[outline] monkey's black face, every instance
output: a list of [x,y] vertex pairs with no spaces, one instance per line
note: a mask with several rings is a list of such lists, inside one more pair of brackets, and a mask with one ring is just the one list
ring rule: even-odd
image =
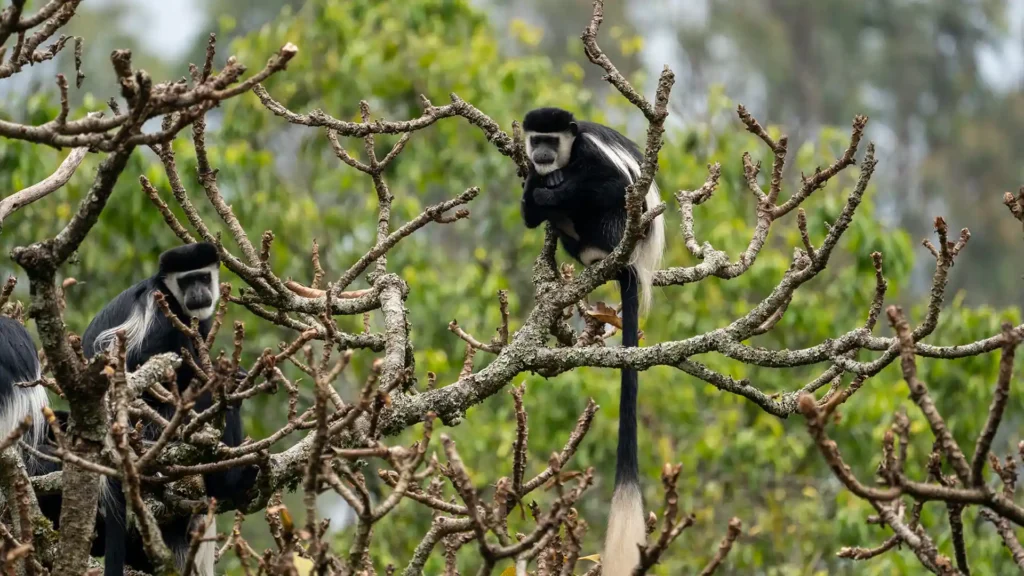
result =
[[209,307],[213,302],[213,295],[209,285],[210,281],[209,274],[204,273],[195,277],[184,279],[179,279],[179,286],[184,287],[184,307],[191,311],[200,310]]
[[204,320],[213,315],[218,299],[219,294],[217,290],[219,266],[213,265],[201,269],[185,272],[168,274],[164,281],[188,316]]
[[527,154],[534,169],[539,175],[546,175],[567,165],[571,154],[572,144],[575,137],[571,131],[551,133],[539,133],[527,132],[526,137]]
[[557,148],[558,138],[551,136],[535,136],[531,138],[532,148],[531,158],[534,164],[538,166],[545,166],[554,163],[557,157]]

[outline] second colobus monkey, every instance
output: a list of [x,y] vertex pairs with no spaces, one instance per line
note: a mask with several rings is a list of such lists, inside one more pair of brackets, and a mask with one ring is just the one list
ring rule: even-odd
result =
[[[27,387],[19,385],[38,381],[41,377],[39,360],[34,343],[27,329],[17,321],[0,315],[0,438],[6,438],[28,415],[32,420],[32,425],[23,438],[26,443],[34,447],[43,442],[48,427],[41,410],[49,404],[45,388],[41,385]],[[26,457],[26,464],[29,468],[29,474],[33,472],[34,459]]]
[[[54,449],[54,439],[49,429],[42,411],[49,403],[45,388],[40,384],[27,387],[22,385],[41,380],[41,368],[34,343],[28,330],[16,320],[0,315],[0,438],[6,438],[27,417],[31,418],[32,424],[22,437],[22,441],[29,446],[51,456]],[[37,476],[60,470],[60,464],[37,458],[29,451],[22,451],[21,455],[30,476]],[[41,511],[55,526],[59,526],[61,494],[38,496],[37,500]],[[101,555],[103,550],[100,538],[92,547],[92,555]],[[57,417],[62,423],[66,421],[66,412],[56,411]],[[102,518],[98,516],[98,524],[102,524]]]
[[[124,330],[126,337],[126,370],[133,371],[154,355],[185,349],[195,356],[197,352],[191,340],[174,326],[157,307],[152,295],[157,290],[165,295],[171,311],[187,326],[193,317],[199,320],[199,332],[204,338],[209,335],[219,296],[219,257],[216,247],[209,243],[197,243],[174,248],[161,254],[157,273],[125,290],[104,307],[88,326],[83,336],[83,347],[87,357],[109,350],[115,341],[117,330]],[[123,492],[119,482],[111,481],[104,486],[105,576],[122,576],[126,561],[138,570],[152,571],[142,550],[129,550],[127,544],[127,514]],[[254,485],[257,470],[255,466],[204,475],[207,495],[223,500],[241,495]],[[162,527],[165,541],[175,557],[179,569],[183,569],[191,538],[191,529],[202,516],[198,516]],[[228,407],[222,441],[231,448],[240,445],[244,438],[240,405]],[[197,573],[201,576],[212,576],[216,542],[202,543],[196,559]],[[195,371],[183,362],[177,373],[177,386],[182,393],[192,382]],[[164,418],[171,419],[175,407],[158,402],[147,393],[142,396]],[[213,405],[213,397],[208,391],[196,400],[195,411],[200,412]],[[155,440],[154,433],[147,428],[143,432],[147,440]],[[215,534],[216,526],[209,526],[207,536]]]
[[[521,209],[527,227],[534,228],[548,220],[555,226],[563,246],[572,257],[587,267],[608,256],[622,239],[626,224],[625,188],[639,178],[642,155],[636,144],[618,132],[600,124],[575,120],[571,112],[551,107],[529,111],[523,122],[530,168],[524,187]],[[604,576],[627,576],[639,562],[639,548],[646,540],[642,496],[639,481],[636,404],[639,376],[634,368],[622,368],[621,379],[619,432],[615,484],[601,565]],[[633,347],[638,345],[639,315],[648,309],[652,291],[653,273],[659,268],[664,248],[663,216],[659,215],[648,226],[619,277],[622,302],[622,345]],[[661,203],[657,185],[652,182],[644,200],[645,210]]]

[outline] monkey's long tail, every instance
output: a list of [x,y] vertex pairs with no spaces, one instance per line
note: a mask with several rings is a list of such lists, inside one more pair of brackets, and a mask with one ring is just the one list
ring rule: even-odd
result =
[[127,554],[127,508],[122,486],[117,480],[107,479],[105,485],[101,486],[101,504],[104,508],[105,513],[104,522],[105,531],[104,562],[104,576],[123,576]]
[[[642,497],[639,480],[637,425],[638,372],[629,367],[621,369],[620,411],[615,482],[604,549],[601,558],[602,576],[629,576],[639,561],[639,545],[644,545],[646,535]],[[635,348],[639,343],[639,283],[634,267],[627,267],[619,277],[623,308],[622,346]]]

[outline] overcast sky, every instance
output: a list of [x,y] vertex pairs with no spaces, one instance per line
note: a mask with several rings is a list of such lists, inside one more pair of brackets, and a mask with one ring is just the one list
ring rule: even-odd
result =
[[[124,4],[130,13],[121,23],[141,35],[138,40],[155,52],[174,57],[184,55],[203,22],[198,0],[90,0],[90,4],[102,5],[116,3]],[[1004,89],[1018,88],[1024,75],[1024,0],[1009,0],[1012,36],[1000,50],[986,50],[981,56],[981,65],[986,78],[995,86]],[[664,16],[667,11],[686,20],[698,23],[707,17],[707,0],[639,0],[633,2],[637,7],[657,5],[658,9],[637,10],[637,16],[642,20],[645,14]],[[657,70],[667,61],[671,62],[675,58],[666,49],[674,44],[668,41],[662,42],[657,36],[648,39],[646,61]],[[656,26],[659,19],[655,16],[649,24]],[[675,18],[660,18],[663,21],[680,21]],[[243,7],[246,0],[238,0],[236,5]]]
[[[140,42],[153,52],[163,54],[173,58],[182,56],[189,49],[189,44],[199,32],[198,28],[203,24],[203,14],[199,9],[199,0],[88,0],[88,4],[98,6],[123,4],[128,12],[120,24],[128,30],[135,31]],[[237,5],[244,6],[246,0],[239,0]]]

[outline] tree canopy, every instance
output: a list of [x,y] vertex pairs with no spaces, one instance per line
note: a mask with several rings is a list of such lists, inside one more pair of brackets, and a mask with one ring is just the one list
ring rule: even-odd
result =
[[[562,106],[583,117],[616,126],[642,145],[649,122],[617,91],[605,92],[602,71],[583,56],[549,57],[532,48],[552,38],[519,19],[497,23],[467,0],[327,0],[286,6],[262,27],[227,15],[219,19],[217,68],[226,68],[228,53],[254,72],[291,42],[300,52],[260,85],[274,101],[309,119],[317,109],[340,122],[362,123],[361,101],[374,122],[413,119],[453,102],[467,102],[503,131],[497,137],[461,113],[414,131],[378,131],[369,147],[355,134],[340,133],[340,155],[323,129],[287,121],[250,90],[212,106],[206,114],[205,152],[184,134],[169,141],[180,184],[157,150],[141,145],[128,156],[98,221],[51,277],[63,287],[65,329],[80,335],[94,314],[119,291],[153,271],[159,253],[181,242],[144,188],[151,186],[180,223],[192,220],[171,193],[180,186],[231,254],[242,254],[218,206],[204,200],[203,162],[216,169],[217,191],[276,277],[309,286],[318,272],[310,254],[315,241],[326,279],[334,281],[379,242],[380,186],[338,156],[384,158],[402,139],[401,150],[378,176],[388,183],[391,232],[435,206],[478,188],[464,216],[446,224],[433,220],[386,251],[386,271],[363,274],[346,288],[380,292],[379,279],[389,273],[403,281],[401,304],[412,352],[399,368],[413,371],[407,387],[425,394],[430,380],[443,391],[500,362],[484,348],[471,353],[451,322],[483,342],[504,320],[498,292],[507,293],[507,328],[514,336],[546,302],[535,291],[536,259],[547,250],[543,230],[526,231],[519,214],[521,183],[515,162],[495,148],[527,110],[540,104]],[[930,144],[928,181],[1014,148],[993,144],[950,153],[946,131],[965,135],[984,128],[949,113],[959,74],[974,73],[968,60],[951,72],[914,49],[933,29],[907,28],[903,3],[825,3],[811,11],[801,2],[771,2],[762,7],[713,1],[712,28],[740,39],[746,64],[765,72],[769,92],[759,135],[719,85],[702,93],[703,120],[666,127],[654,177],[664,193],[669,240],[665,266],[690,270],[710,262],[685,245],[683,212],[672,198],[676,190],[698,191],[719,165],[715,193],[691,206],[693,237],[737,261],[758,235],[764,208],[756,183],[767,192],[778,153],[765,145],[809,123],[820,128],[791,141],[779,204],[793,197],[808,176],[842,158],[857,130],[858,105],[831,111],[818,90],[854,91],[864,81],[893,94],[896,104],[884,121],[923,122]],[[756,364],[716,350],[690,359],[644,360],[639,401],[640,460],[647,507],[662,518],[663,466],[678,463],[678,508],[695,519],[650,574],[696,573],[708,563],[734,516],[743,527],[725,563],[728,573],[784,574],[911,573],[920,567],[917,547],[907,544],[864,563],[841,557],[844,547],[881,545],[894,532],[865,520],[879,510],[837,477],[794,393],[840,361]],[[872,217],[890,179],[863,187],[866,136],[856,160],[777,221],[743,274],[685,282],[665,280],[656,290],[654,308],[642,324],[644,349],[708,334],[752,314],[800,269],[800,254],[838,240],[826,267],[777,306],[768,330],[750,332],[739,344],[752,350],[797,351],[819,347],[865,325],[884,275],[886,303],[902,302],[912,329],[942,310],[927,343],[946,347],[1003,337],[1002,323],[1022,324],[1018,308],[968,307],[966,292],[947,288],[997,281],[967,271],[992,259],[993,244],[968,242],[955,261],[941,242],[935,256],[908,232]],[[619,366],[629,358],[607,355],[550,367],[555,376],[522,369],[496,393],[432,424],[436,450],[441,432],[453,439],[474,489],[489,502],[499,477],[512,475],[519,413],[529,416],[528,477],[536,474],[565,443],[591,398],[600,407],[567,470],[594,470],[593,486],[572,505],[589,527],[579,548],[584,556],[600,552],[615,455]],[[815,395],[821,401],[853,389],[827,421],[827,432],[862,482],[886,463],[883,447],[896,414],[905,414],[905,475],[924,481],[935,440],[927,412],[917,410],[905,367],[895,357],[868,380],[841,368]],[[986,424],[1000,369],[999,344],[992,353],[950,358],[918,357],[916,369],[953,439],[970,451]],[[6,252],[57,236],[92,193],[110,155],[89,154],[65,187],[5,219],[0,237]],[[370,562],[380,574],[388,564],[405,567],[434,522],[435,510],[406,498],[374,526]],[[70,152],[4,134],[0,141],[0,188],[4,195],[45,179]],[[251,366],[301,333],[235,302],[211,351],[233,349],[235,320],[245,323],[241,364]],[[862,70],[827,69],[831,51],[868,50],[859,35],[814,31],[830,21],[870,20],[889,43],[898,40],[914,74],[896,76],[879,62],[893,54],[864,54]],[[1006,573],[1017,564],[981,506],[962,511],[968,556],[975,573]],[[60,93],[41,90],[8,98],[0,107],[0,121],[39,127],[62,114]],[[1003,238],[1012,251],[1021,238],[1019,224],[992,193],[1003,181],[994,176],[977,182],[978,195],[926,215],[944,217],[955,230],[967,204],[981,206],[1016,236]],[[284,390],[246,400],[246,432],[257,441],[290,422]],[[356,347],[334,387],[345,401],[356,402],[370,375],[379,373],[382,346]],[[387,312],[331,314],[331,323],[354,340],[390,330]],[[937,502],[918,513],[940,554],[956,557],[947,507]],[[638,35],[620,30],[600,38],[639,90],[647,78],[629,59]],[[19,276],[15,294],[38,324],[43,293],[23,264],[6,260],[0,271]],[[1011,394],[991,454],[1016,453],[1022,396]],[[295,385],[298,413],[318,406],[317,388],[299,366],[281,361],[280,370]],[[986,41],[985,27],[960,28],[959,12],[936,1],[932,7],[959,45]],[[73,96],[69,118],[82,118],[114,94],[112,82]],[[257,552],[275,545],[274,524],[253,519],[242,525],[244,537]],[[376,472],[386,459],[365,458],[366,489],[379,504],[391,491]],[[741,380],[771,401],[792,403],[782,418],[728,386]],[[526,502],[507,518],[509,533],[530,533],[536,523]],[[801,41],[822,44],[814,62],[764,62],[789,55]],[[360,526],[337,519],[330,538],[345,552]],[[293,485],[283,499],[298,526],[304,526],[303,494]],[[860,344],[845,359],[868,365],[888,348]],[[418,423],[385,440],[391,446],[410,446],[425,434]],[[933,276],[931,297],[912,289],[912,271],[924,267]],[[898,340],[886,314],[877,308],[875,338]],[[486,560],[472,553],[459,555],[461,573],[474,573]],[[429,575],[445,571],[440,545],[422,568]],[[588,299],[619,305],[611,284],[597,288]],[[544,510],[558,506],[558,490],[533,493]],[[225,269],[222,279],[237,289],[254,281]],[[801,98],[791,102],[775,90],[789,83],[800,86]],[[232,552],[217,565],[230,574],[243,568]],[[57,59],[59,70],[72,79],[74,59],[66,53]],[[927,90],[937,92],[931,113],[914,100]],[[827,80],[805,84],[804,69],[830,72]],[[837,234],[854,195],[859,213]],[[296,434],[275,445],[275,454],[303,442]],[[880,171],[903,159],[879,154]],[[1008,97],[985,100],[994,110],[1009,106]],[[576,263],[571,281],[592,281]],[[980,2],[979,13],[996,19],[998,10]],[[235,512],[222,510],[220,529],[231,524]],[[809,23],[781,16],[789,11],[803,12]],[[569,323],[578,332],[586,326],[577,315]],[[571,25],[582,31],[590,12]],[[58,345],[39,336],[44,351]],[[564,351],[545,335],[546,348]],[[592,567],[581,559],[575,574]]]

